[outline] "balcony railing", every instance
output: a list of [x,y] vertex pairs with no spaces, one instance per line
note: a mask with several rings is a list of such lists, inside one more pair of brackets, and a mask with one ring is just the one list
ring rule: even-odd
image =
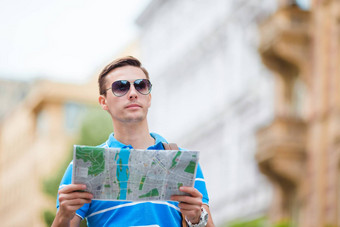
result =
[[295,6],[291,6],[279,10],[260,26],[261,40],[259,48],[263,61],[269,68],[273,69],[277,68],[274,64],[278,64],[277,62],[273,62],[273,58],[281,62],[289,62],[296,65],[300,68],[306,66],[306,61],[309,57],[310,31],[311,33],[310,24],[310,14],[308,11],[304,11]]
[[261,129],[257,133],[258,150],[256,154],[256,158],[263,173],[269,176],[275,174],[279,179],[284,179],[294,184],[302,177],[303,169],[306,153],[306,126],[304,122],[297,118],[283,118],[277,117],[270,126]]

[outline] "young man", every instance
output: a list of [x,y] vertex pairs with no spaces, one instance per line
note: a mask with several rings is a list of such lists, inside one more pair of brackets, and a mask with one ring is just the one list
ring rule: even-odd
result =
[[[208,205],[209,200],[202,172],[198,165],[195,183],[195,187],[181,187],[180,190],[191,195],[189,196],[172,196],[172,201],[152,201],[142,202],[120,201],[111,201],[91,200],[93,195],[87,192],[80,192],[86,188],[86,185],[71,184],[72,170],[72,162],[66,171],[61,183],[57,203],[57,207],[58,211],[52,226],[79,226],[82,219],[86,217],[89,226],[181,226],[182,214],[185,218],[189,226],[214,226],[211,217]],[[99,101],[101,107],[111,115],[114,131],[105,143],[99,146],[103,147],[126,148],[160,150],[164,149],[162,143],[167,141],[159,135],[154,133],[149,133],[147,118],[148,110],[151,104],[151,86],[148,73],[138,60],[132,57],[125,57],[114,61],[104,68],[100,74],[98,79],[100,92]],[[203,220],[208,217],[208,221]]]

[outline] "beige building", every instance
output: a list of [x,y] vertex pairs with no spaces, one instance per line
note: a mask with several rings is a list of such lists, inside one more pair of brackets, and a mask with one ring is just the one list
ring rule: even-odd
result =
[[290,222],[290,226],[311,227],[340,226],[340,110],[340,28],[339,24],[340,12],[340,2],[335,0],[311,0],[309,10],[303,10],[291,1],[281,0],[279,9],[260,27],[262,37],[259,51],[266,66],[273,71],[276,83],[276,100],[275,117],[273,123],[257,132],[258,146],[257,158],[261,171],[268,176],[275,189],[275,193],[270,216],[272,222],[277,223],[286,220]]
[[32,83],[24,81],[10,80],[1,80],[0,85],[0,104],[1,102],[0,109],[0,123],[2,119],[7,114],[14,108],[15,108],[17,104],[21,102],[27,94],[30,89],[31,89]]
[[[7,105],[7,109],[0,109],[0,214],[1,226],[46,226],[43,219],[43,213],[44,209],[56,210],[54,201],[45,195],[42,184],[43,180],[56,173],[69,154],[70,150],[78,135],[78,130],[84,113],[89,106],[98,106],[98,87],[97,83],[98,75],[96,74],[86,84],[70,84],[47,81],[38,81],[31,83],[4,80],[0,82],[1,91],[5,91],[7,95],[0,95],[1,106]],[[139,57],[138,41],[135,41],[124,47],[116,57],[128,55]],[[104,62],[102,67],[114,59],[108,59],[108,62]],[[20,92],[23,87],[27,89]]]
[[[9,112],[2,119],[0,126],[0,193],[1,197],[0,210],[1,226],[44,226],[42,218],[42,212],[44,208],[53,208],[56,204],[45,196],[42,191],[42,179],[52,174],[65,159],[66,154],[69,150],[76,135],[79,118],[83,109],[86,105],[90,105],[96,103],[97,91],[97,87],[95,82],[84,85],[76,85],[64,84],[46,81],[40,81],[33,84],[26,97]],[[9,90],[7,82],[3,82]]]

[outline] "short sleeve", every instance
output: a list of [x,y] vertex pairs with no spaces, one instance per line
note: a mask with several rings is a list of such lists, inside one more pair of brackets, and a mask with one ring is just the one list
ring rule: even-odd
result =
[[[209,198],[205,181],[204,176],[202,170],[200,166],[200,164],[199,163],[196,172],[196,176],[194,186],[202,195],[202,202],[207,205],[209,206]],[[187,149],[179,148],[179,150],[185,151]]]
[[198,165],[196,175],[194,187],[203,195],[202,202],[205,204],[209,205],[209,198],[207,190],[205,181],[202,170],[200,166],[201,165]]

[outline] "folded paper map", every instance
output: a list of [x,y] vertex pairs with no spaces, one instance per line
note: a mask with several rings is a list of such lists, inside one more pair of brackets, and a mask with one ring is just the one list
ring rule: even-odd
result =
[[170,200],[171,195],[184,195],[184,193],[179,191],[179,187],[184,186],[193,186],[194,184],[199,155],[199,151],[158,150],[144,150],[105,148],[75,145],[74,148],[72,183],[81,184],[87,184],[87,190],[93,194],[93,199],[102,200],[123,200],[134,201],[157,200]]

